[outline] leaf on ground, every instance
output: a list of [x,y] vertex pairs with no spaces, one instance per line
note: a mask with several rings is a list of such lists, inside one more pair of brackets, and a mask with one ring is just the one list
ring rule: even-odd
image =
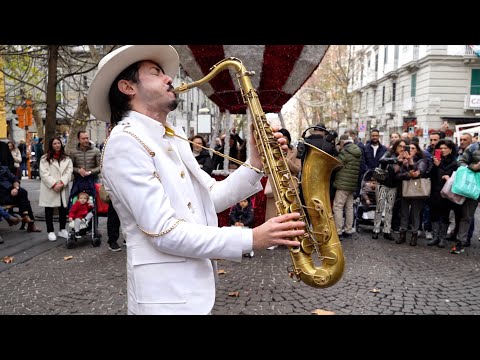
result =
[[2,260],[3,262],[9,264],[7,263],[12,263],[14,259],[14,257],[12,256],[4,256]]
[[64,256],[64,260],[67,261],[65,260],[69,260],[73,258],[73,256]]
[[235,291],[237,292],[232,292],[228,293],[228,296],[235,297],[239,297],[240,293],[241,292]]
[[375,288],[371,290],[370,291],[370,292],[377,293],[381,292],[380,291],[380,290]]
[[225,270],[221,269],[219,269],[218,272],[218,274],[225,274],[226,273]]
[[333,315],[336,313],[332,311],[323,310],[321,309],[317,309],[310,312],[313,314],[318,315]]

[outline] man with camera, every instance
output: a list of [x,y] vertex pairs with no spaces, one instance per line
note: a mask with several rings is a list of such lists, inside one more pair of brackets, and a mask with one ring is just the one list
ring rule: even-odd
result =
[[311,128],[312,135],[308,136],[304,141],[322,150],[332,156],[339,156],[335,146],[335,138],[339,135],[335,131],[331,130],[330,131],[326,129],[324,124],[318,124]]

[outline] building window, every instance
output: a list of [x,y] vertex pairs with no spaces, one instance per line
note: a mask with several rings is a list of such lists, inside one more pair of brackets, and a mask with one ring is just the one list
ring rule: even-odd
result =
[[470,94],[473,95],[480,95],[480,69],[472,69],[472,74],[471,87]]
[[382,108],[385,104],[385,86],[383,86],[382,91]]
[[416,95],[416,86],[417,78],[417,74],[412,74],[411,79],[411,97],[415,97]]
[[385,45],[384,50],[384,64],[387,64],[388,62],[388,45]]
[[396,84],[397,83],[393,82],[392,87],[392,101],[395,102],[396,100]]
[[378,61],[379,57],[378,53],[379,52],[375,53],[375,73],[379,72],[378,71]]

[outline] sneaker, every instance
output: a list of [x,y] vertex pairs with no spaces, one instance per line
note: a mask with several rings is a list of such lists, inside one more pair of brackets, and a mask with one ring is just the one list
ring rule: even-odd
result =
[[127,246],[127,243],[125,239],[123,241],[123,246]]
[[417,237],[419,238],[423,236],[423,232],[419,230],[418,232],[417,230]]
[[465,251],[463,248],[460,248],[456,246],[455,246],[451,249],[450,253],[455,254],[459,254]]
[[57,239],[57,238],[54,232],[50,232],[49,234],[48,232],[48,240],[51,241],[56,241]]
[[0,236],[0,244],[3,244],[4,242],[3,238]]
[[113,242],[115,243],[109,244],[109,249],[114,252],[117,252],[122,250],[122,249],[118,244],[117,242]]
[[428,231],[425,231],[425,238],[428,240],[432,240],[433,238],[432,233]]
[[69,235],[66,229],[63,229],[59,231],[57,235],[60,237],[64,238],[68,238]]
[[348,235],[352,235],[352,234],[356,233],[356,232],[355,228],[353,228],[347,231],[344,231],[344,234]]
[[83,237],[80,235],[80,232],[75,232],[75,238],[79,239],[79,238]]

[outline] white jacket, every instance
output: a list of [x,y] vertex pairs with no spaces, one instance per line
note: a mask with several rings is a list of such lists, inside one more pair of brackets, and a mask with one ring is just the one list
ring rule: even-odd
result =
[[[252,230],[233,227],[218,228],[217,213],[229,208],[241,200],[256,193],[262,189],[260,182],[262,175],[242,166],[224,180],[217,182],[200,168],[192,153],[189,143],[175,137],[170,139],[177,146],[179,154],[172,148],[162,123],[133,111],[123,121],[114,128],[105,147],[102,170],[106,189],[119,216],[123,230],[126,235],[128,248],[127,257],[128,312],[135,314],[208,314],[214,305],[215,297],[214,275],[210,259],[226,259],[240,262],[243,254],[252,249]],[[170,126],[178,136],[187,138],[182,129]],[[190,171],[193,184],[186,181],[186,171]]]
[[[69,188],[73,171],[73,166],[71,158],[67,157],[59,163],[56,159],[49,163],[46,159],[48,154],[44,154],[39,163],[41,184],[40,183],[39,206],[44,207],[60,207],[62,201],[64,207],[68,206]],[[53,185],[60,180],[65,184],[60,194],[52,189]]]

